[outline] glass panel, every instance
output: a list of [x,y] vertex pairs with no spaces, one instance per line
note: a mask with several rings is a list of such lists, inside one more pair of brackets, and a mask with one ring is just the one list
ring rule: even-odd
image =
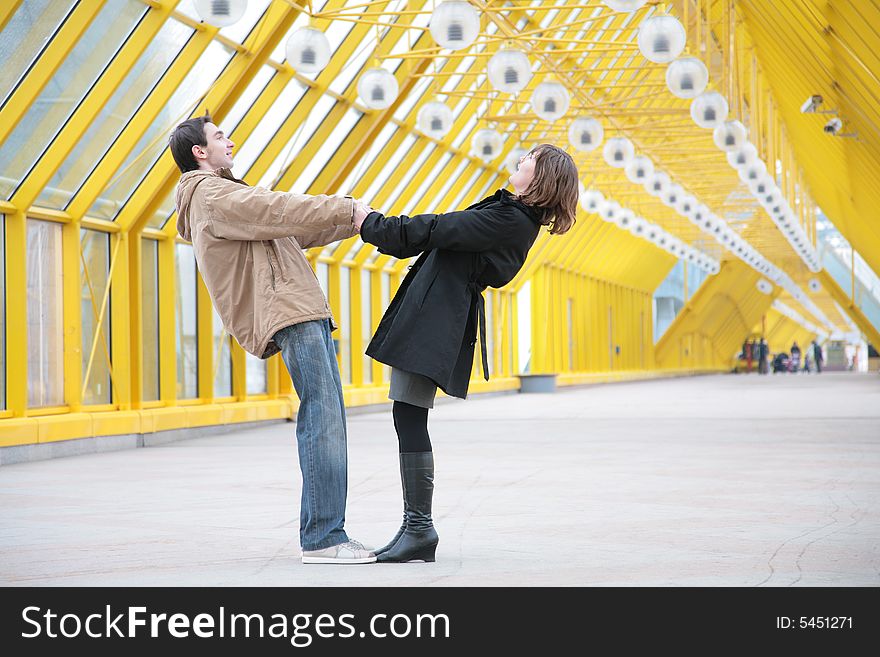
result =
[[351,359],[351,301],[350,286],[351,268],[343,266],[340,269],[340,310],[338,343],[341,354],[341,379],[343,384],[352,384]]
[[[110,251],[109,234],[90,230],[81,230],[81,246],[85,267],[81,267],[81,290],[80,294],[82,347],[82,373],[83,381],[82,400],[83,404],[104,404],[112,402],[111,391],[110,365],[107,354],[112,352],[110,325],[111,299],[108,299],[102,320],[99,327],[98,318],[109,281]],[[98,336],[93,357],[92,347],[97,333],[102,333]]]
[[462,209],[470,205],[469,199],[473,198],[474,190],[474,185],[476,185],[477,181],[485,172],[482,168],[478,168],[472,174],[464,186],[454,195],[452,199],[448,201],[444,211],[454,211]]
[[[361,328],[363,349],[365,350],[372,336],[371,305],[372,305],[371,288],[371,271],[362,267],[360,271],[361,283]],[[365,354],[362,354],[363,362],[363,383],[368,384],[372,383],[372,359]]]
[[177,399],[190,399],[198,397],[197,318],[197,297],[196,264],[191,245],[178,243],[175,246],[177,282],[176,289],[176,315],[175,319],[177,358]]
[[150,239],[142,239],[142,332],[143,346],[142,397],[144,401],[154,401],[159,399],[159,314],[158,291],[159,287],[158,270],[158,241]]
[[[460,163],[446,179],[443,185],[435,196],[426,198],[427,203],[425,212],[442,212],[453,209],[448,207],[448,202],[444,204],[444,200],[449,190],[452,186],[464,172],[466,167],[470,161],[463,158]],[[450,154],[446,154],[440,164],[439,168],[435,170],[438,175],[452,167],[450,161],[452,156]]]
[[[335,154],[343,140],[348,137],[363,115],[360,111],[350,108],[313,155],[309,153],[309,162],[301,174],[294,182],[289,191],[305,193],[311,186],[317,177],[322,171],[330,158]],[[314,194],[327,193],[327,190],[312,190]]]
[[212,344],[214,364],[214,397],[227,397],[232,395],[232,372],[230,342],[230,337],[225,331],[222,320],[212,304],[213,325],[213,339]]
[[170,19],[161,28],[100,112],[40,195],[37,204],[55,208],[63,208],[110,149],[119,135],[175,59],[179,51],[193,33],[192,28]]
[[380,153],[386,146],[397,129],[396,125],[390,123],[385,125],[377,138],[371,143],[370,148],[340,187],[339,193],[344,194],[350,194],[354,188],[361,180],[368,167],[378,158]]
[[[40,157],[116,53],[147,9],[143,3],[132,0],[107,0],[105,5],[37,97],[27,112],[0,149],[0,161],[5,163],[0,171],[0,194],[9,195]],[[108,25],[113,25],[115,29],[107,30]]]
[[387,203],[389,207],[398,208],[402,203],[397,200],[406,201],[408,208],[413,206],[418,194],[410,196],[408,192],[414,187],[416,181],[424,182],[429,181],[429,176],[424,175],[427,173],[424,169],[424,163],[437,147],[433,143],[429,143],[424,147],[414,163],[407,171],[398,172],[398,175],[402,175]]
[[220,124],[221,129],[232,138],[234,130],[246,113],[264,90],[272,78],[276,71],[272,67],[264,65],[251,82],[241,96],[236,102],[230,111]]
[[234,53],[227,47],[217,42],[211,42],[151,124],[145,128],[140,139],[110,182],[88,212],[90,216],[112,220],[158,159],[167,146],[167,136],[177,124],[189,117],[199,101],[215,81]]
[[365,193],[362,199],[369,203],[376,196],[383,186],[395,171],[406,153],[414,146],[416,139],[413,135],[408,135],[400,147],[393,153],[389,154],[387,163]]
[[329,267],[327,263],[319,262],[316,268],[316,274],[321,288],[326,298],[329,298],[328,294],[329,286]]
[[5,102],[23,76],[62,23],[71,8],[76,4],[74,0],[28,0],[20,5],[0,34],[0,61],[4,62],[0,70],[0,90],[4,90],[0,99],[0,105]]
[[245,351],[246,365],[246,390],[248,395],[265,394],[267,391],[267,361],[259,358]]
[[288,116],[295,110],[296,106],[305,94],[306,87],[296,79],[291,79],[278,97],[271,105],[268,110],[260,119],[251,135],[242,143],[237,144],[238,148],[233,154],[235,162],[234,166],[237,175],[243,178]]
[[62,258],[62,225],[50,222],[30,220],[27,226],[27,326],[28,354],[28,406],[32,408],[64,404],[63,377],[63,281]]
[[5,216],[0,214],[0,269],[0,302],[0,410],[6,409],[6,346],[5,342],[6,336],[5,311],[6,302],[5,293]]
[[278,177],[286,170],[292,161],[300,152],[337,102],[334,98],[325,95],[321,97],[311,110],[303,123],[298,126],[290,140],[280,151],[275,159],[260,179],[258,185],[274,189]]

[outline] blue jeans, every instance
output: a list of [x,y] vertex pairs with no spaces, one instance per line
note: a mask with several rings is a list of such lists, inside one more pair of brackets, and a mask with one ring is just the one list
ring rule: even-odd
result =
[[341,382],[331,333],[329,320],[313,320],[289,326],[278,331],[274,337],[300,400],[296,429],[300,467],[302,474],[302,490],[300,520],[300,541],[303,550],[319,550],[349,541],[344,528],[347,487],[347,430]]

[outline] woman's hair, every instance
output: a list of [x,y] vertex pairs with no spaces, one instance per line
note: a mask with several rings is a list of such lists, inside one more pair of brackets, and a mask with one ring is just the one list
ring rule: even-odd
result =
[[542,225],[550,225],[550,234],[564,234],[574,225],[579,194],[578,172],[572,157],[565,151],[558,147],[548,144],[540,144],[531,150],[535,160],[534,178],[524,193],[519,197],[521,201],[536,208],[542,212],[540,221]]

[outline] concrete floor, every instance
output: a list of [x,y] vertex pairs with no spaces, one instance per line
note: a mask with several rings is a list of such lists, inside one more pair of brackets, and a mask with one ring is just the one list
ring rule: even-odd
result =
[[[442,403],[431,413],[430,428],[437,461],[435,520],[441,539],[435,564],[344,566],[301,565],[297,538],[299,478],[292,423],[145,448],[0,467],[0,584],[18,586],[65,585],[352,586],[364,585],[787,586],[878,586],[880,575],[880,376],[839,373],[820,375],[727,375],[566,389],[550,395],[505,395]],[[396,450],[389,411],[350,416],[350,493],[347,527],[351,536],[376,547],[396,531],[401,511]]]

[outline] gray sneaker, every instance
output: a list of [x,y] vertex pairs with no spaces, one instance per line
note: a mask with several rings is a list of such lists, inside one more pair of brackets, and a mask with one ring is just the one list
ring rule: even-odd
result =
[[302,551],[302,563],[307,564],[364,564],[376,562],[377,556],[358,541],[350,540],[343,543],[320,550]]

